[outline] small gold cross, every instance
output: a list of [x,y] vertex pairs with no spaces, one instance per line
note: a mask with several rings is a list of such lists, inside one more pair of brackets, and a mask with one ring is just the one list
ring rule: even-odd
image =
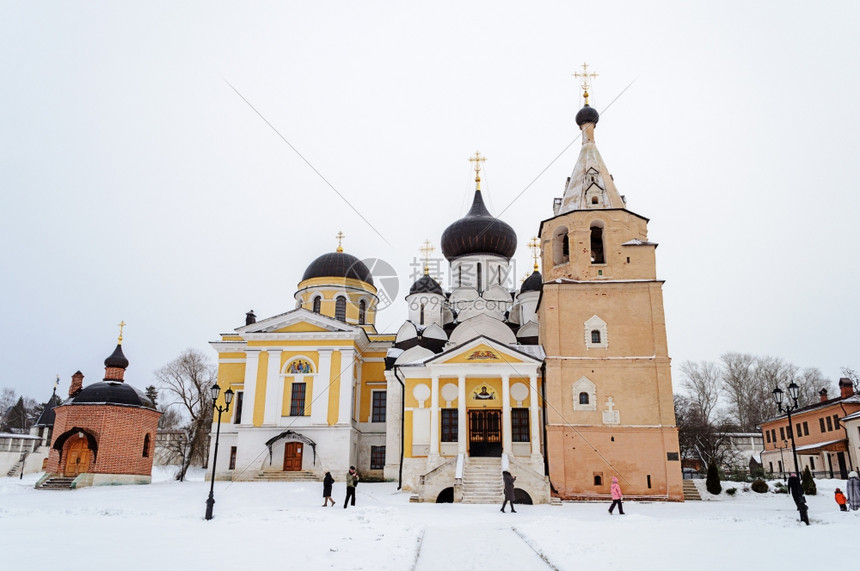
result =
[[432,245],[429,239],[425,239],[425,240],[422,246],[419,250],[424,256],[424,275],[429,275],[429,262],[430,254],[436,249]]
[[342,240],[345,236],[342,231],[339,231],[336,236],[338,240],[338,246],[336,251],[339,253],[343,252],[342,244]]
[[122,344],[123,337],[122,335],[124,326],[127,325],[123,320],[117,325],[120,327],[120,331],[118,339],[118,344]]
[[474,169],[476,174],[475,178],[476,186],[476,190],[480,190],[480,177],[481,163],[487,159],[484,156],[483,158],[477,150],[473,157],[469,158],[469,161],[475,163]]
[[528,246],[532,253],[534,261],[534,271],[538,271],[538,259],[540,255],[540,249],[541,243],[538,237],[534,236],[528,243]]

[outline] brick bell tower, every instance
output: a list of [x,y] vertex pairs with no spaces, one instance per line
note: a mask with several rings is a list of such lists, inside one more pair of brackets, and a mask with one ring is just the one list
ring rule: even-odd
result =
[[616,475],[626,496],[683,501],[681,469],[662,297],[662,281],[656,278],[655,243],[648,241],[646,218],[627,209],[626,199],[620,195],[595,143],[595,130],[600,114],[588,104],[588,80],[594,77],[584,64],[582,75],[585,103],[575,118],[583,136],[580,154],[566,185],[563,197],[554,201],[553,217],[543,221],[540,228],[544,282],[539,307],[539,340],[546,352],[547,452],[551,482],[562,498],[596,498],[608,495],[611,478]]

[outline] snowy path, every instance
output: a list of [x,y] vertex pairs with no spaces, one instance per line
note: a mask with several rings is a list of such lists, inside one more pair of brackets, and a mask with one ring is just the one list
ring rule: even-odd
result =
[[504,561],[505,569],[555,569],[543,560],[516,532],[512,521],[484,526],[477,530],[472,526],[434,526],[425,528],[423,538],[415,571],[436,571],[440,569],[475,570],[485,570],[488,566],[488,554],[493,561]]

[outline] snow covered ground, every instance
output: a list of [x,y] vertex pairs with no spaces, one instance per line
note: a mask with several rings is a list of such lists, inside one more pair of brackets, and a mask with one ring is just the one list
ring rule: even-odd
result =
[[[607,514],[608,503],[566,503],[561,506],[517,506],[518,514],[500,513],[497,505],[411,504],[393,483],[362,483],[357,489],[357,507],[322,507],[321,484],[295,483],[215,483],[214,520],[203,520],[209,486],[200,473],[185,483],[172,482],[167,471],[157,471],[152,485],[87,488],[71,492],[35,491],[36,474],[20,479],[0,478],[0,568],[17,570],[31,565],[54,569],[210,569],[338,569],[399,570],[616,569],[633,570],[766,568],[773,569],[800,569],[847,563],[833,549],[854,544],[860,532],[860,512],[839,513],[832,492],[845,484],[838,480],[817,480],[819,495],[808,498],[812,526],[800,524],[789,496],[742,491],[742,485],[724,481],[724,488],[739,487],[735,498],[722,494],[709,501],[678,503],[625,502],[625,516]],[[345,497],[343,481],[334,484],[334,499]]]

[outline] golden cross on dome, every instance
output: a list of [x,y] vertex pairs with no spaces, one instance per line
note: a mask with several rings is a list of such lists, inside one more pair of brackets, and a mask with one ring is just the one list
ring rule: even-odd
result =
[[589,80],[598,77],[598,74],[593,72],[588,73],[588,63],[582,63],[582,73],[578,72],[573,73],[572,75],[580,79],[580,84],[583,91],[583,96],[585,101],[585,105],[588,105],[588,102],[590,85]]
[[541,243],[538,237],[534,236],[528,243],[528,246],[532,253],[534,261],[534,271],[538,271],[538,259],[540,255],[540,247]]
[[122,321],[117,325],[120,327],[120,331],[118,339],[118,344],[121,344],[123,339],[122,335],[124,326],[127,325],[124,321]]
[[424,256],[424,275],[429,275],[429,262],[430,254],[436,249],[432,245],[429,239],[425,239],[425,240],[422,246],[419,250]]
[[343,252],[342,244],[342,240],[345,236],[342,231],[339,231],[336,236],[338,240],[338,246],[336,250],[339,254]]
[[476,190],[480,190],[480,177],[481,163],[487,160],[480,155],[479,151],[476,151],[473,157],[469,157],[469,161],[475,163],[474,169],[476,174],[475,183],[476,181]]

